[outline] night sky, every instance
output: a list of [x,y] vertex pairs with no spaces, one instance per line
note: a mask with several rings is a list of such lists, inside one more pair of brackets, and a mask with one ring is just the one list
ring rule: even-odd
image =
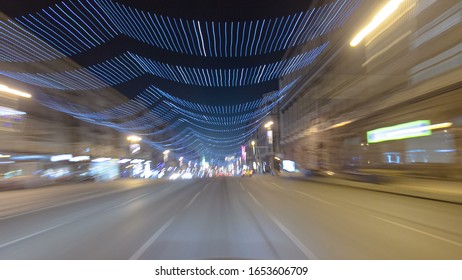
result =
[[[171,17],[193,20],[212,21],[241,21],[274,18],[288,15],[308,10],[315,1],[283,0],[234,0],[230,1],[210,0],[191,1],[187,0],[157,0],[153,1],[127,0],[119,0],[118,2],[141,10]],[[84,67],[92,65],[109,59],[128,51],[162,62],[169,64],[205,68],[239,68],[255,66],[267,63],[278,62],[281,58],[284,52],[276,52],[265,55],[261,55],[239,58],[219,58],[201,57],[183,54],[161,49],[121,35],[107,43],[70,57]],[[277,79],[249,86],[231,87],[206,87],[189,85],[173,82],[148,74],[114,87],[131,99],[151,84],[175,96],[195,102],[217,105],[234,104],[241,103],[257,99],[265,93],[278,90]],[[8,1],[3,0],[1,10],[10,17],[15,18],[29,13],[33,13],[62,1],[34,0]]]

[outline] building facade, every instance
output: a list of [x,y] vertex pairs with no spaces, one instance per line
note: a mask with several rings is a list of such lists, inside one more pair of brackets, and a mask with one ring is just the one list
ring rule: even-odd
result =
[[[462,165],[462,36],[462,5],[459,1],[405,0],[392,15],[356,47],[349,46],[349,42],[385,1],[373,7],[361,6],[342,30],[320,40],[329,41],[332,46],[318,62],[304,72],[303,76],[279,108],[281,150],[285,157],[291,159],[308,169],[337,169],[400,170],[412,173],[432,173],[442,176],[456,177]],[[407,135],[416,130],[421,132],[425,129],[426,135]],[[281,87],[288,83],[292,77],[287,77],[279,82]],[[394,131],[385,133],[378,128],[388,128]],[[379,139],[368,139],[368,132]]]

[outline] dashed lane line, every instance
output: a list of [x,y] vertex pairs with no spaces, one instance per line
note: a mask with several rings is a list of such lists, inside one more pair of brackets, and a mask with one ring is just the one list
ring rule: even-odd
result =
[[462,243],[457,242],[452,240],[441,237],[437,235],[426,232],[409,226],[383,218],[373,215],[368,215],[370,216],[380,220],[394,225],[400,227],[419,233],[427,236],[432,237],[439,240],[444,241],[459,247],[462,247]]
[[314,253],[297,238],[295,234],[294,234],[275,217],[269,213],[257,199],[248,191],[247,192],[252,199],[258,206],[264,210],[264,211],[276,226],[285,234],[308,259],[319,259]]
[[173,217],[169,220],[161,227],[144,243],[130,258],[130,260],[134,260],[139,259],[160,236],[168,227],[173,221],[176,217]]

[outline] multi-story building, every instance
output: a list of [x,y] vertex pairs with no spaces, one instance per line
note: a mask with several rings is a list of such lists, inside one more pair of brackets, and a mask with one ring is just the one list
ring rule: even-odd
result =
[[[27,175],[59,163],[54,163],[50,160],[52,156],[61,155],[69,155],[87,157],[91,159],[100,157],[111,158],[134,157],[130,154],[129,143],[126,139],[127,135],[111,128],[89,123],[42,105],[39,96],[53,98],[58,98],[65,102],[96,112],[102,111],[127,102],[128,98],[110,87],[95,91],[62,91],[49,88],[38,87],[1,75],[0,84],[10,88],[30,93],[32,98],[24,98],[0,91],[0,175],[16,170],[21,170],[20,174]],[[3,59],[0,63],[0,70],[7,72],[29,72],[33,73],[61,71],[70,67],[78,68],[79,67],[72,59],[65,58],[47,61],[35,62],[9,62]],[[150,158],[152,150],[147,146],[142,145],[141,153],[137,153],[136,157]],[[0,20],[8,20],[7,16],[0,13]]]
[[[444,176],[454,176],[462,166],[462,35],[462,3],[458,1],[442,0],[404,0],[395,12],[354,48],[349,45],[350,41],[358,31],[370,21],[372,17],[387,1],[374,1],[375,6],[370,6],[371,0],[361,6],[342,29],[317,40],[329,43],[329,49],[310,67],[303,70],[302,77],[287,98],[279,106],[281,149],[285,157],[296,161],[307,168],[316,169],[331,169],[350,168],[407,170],[411,172],[433,173]],[[312,42],[301,48],[290,50],[286,57],[302,51],[320,42]],[[293,79],[293,75],[280,80],[280,87],[284,86]],[[387,126],[387,130],[375,130]]]

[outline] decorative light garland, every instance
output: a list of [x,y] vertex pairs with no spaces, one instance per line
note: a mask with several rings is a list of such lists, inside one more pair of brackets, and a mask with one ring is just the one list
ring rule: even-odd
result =
[[36,62],[69,57],[92,49],[108,42],[120,35],[124,35],[136,40],[164,50],[190,55],[206,57],[244,57],[262,55],[285,50],[320,37],[340,27],[363,0],[338,0],[310,10],[282,17],[238,22],[224,22],[189,20],[159,15],[144,11],[109,0],[67,0],[34,13],[15,18],[1,23],[0,27],[3,33],[1,46],[5,51],[0,60],[7,62]]

